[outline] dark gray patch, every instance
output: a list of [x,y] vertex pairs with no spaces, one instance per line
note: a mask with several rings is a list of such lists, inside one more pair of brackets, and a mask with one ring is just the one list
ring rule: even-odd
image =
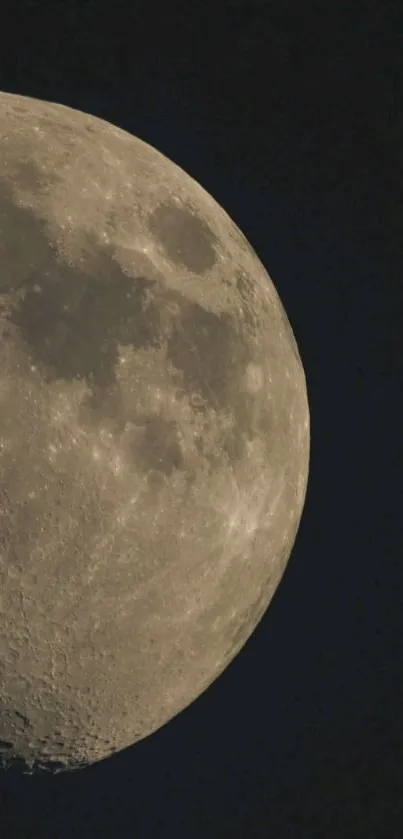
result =
[[16,178],[19,187],[34,194],[41,192],[48,186],[60,182],[60,178],[55,174],[48,172],[45,175],[32,159],[19,162],[18,167],[18,172]]
[[217,238],[206,222],[189,209],[183,208],[168,203],[159,205],[150,215],[148,221],[149,230],[159,241],[170,260],[176,264],[185,266],[189,271],[198,274],[202,274],[212,268],[217,260],[214,246],[217,242]]
[[167,356],[179,374],[178,385],[182,385],[187,393],[197,392],[203,399],[199,407],[194,399],[194,409],[204,411],[204,403],[233,417],[234,424],[221,441],[221,446],[231,460],[238,460],[244,451],[245,445],[244,432],[247,436],[251,436],[251,405],[247,395],[241,392],[240,385],[245,366],[250,360],[249,348],[238,331],[233,317],[225,313],[217,314],[204,309],[198,303],[187,303],[182,309],[181,317],[175,322],[167,346]]
[[[228,314],[215,314],[190,301],[178,292],[164,288],[146,276],[129,277],[123,272],[110,245],[103,245],[88,235],[82,245],[87,262],[81,267],[64,263],[47,238],[44,224],[30,209],[15,206],[7,182],[0,184],[0,244],[4,253],[1,282],[6,301],[14,304],[9,313],[6,308],[4,317],[18,329],[31,357],[46,381],[85,379],[91,389],[91,395],[82,407],[82,421],[91,423],[107,416],[119,428],[124,420],[120,390],[116,375],[119,345],[141,349],[167,345],[167,359],[174,366],[173,382],[188,394],[194,394],[193,409],[201,412],[208,405],[232,415],[234,422],[233,430],[225,434],[220,446],[232,460],[243,452],[244,436],[251,434],[250,401],[240,390],[240,381],[250,357],[247,343],[239,332],[237,320]],[[147,432],[148,468],[169,474],[171,470],[184,468],[179,444],[172,430],[163,429],[150,426]],[[165,454],[155,453],[163,444]],[[22,298],[15,304],[17,290]]]
[[147,418],[142,438],[135,451],[136,463],[146,471],[153,470],[160,472],[168,476],[176,469],[182,470],[186,468],[181,448],[177,423],[173,421],[167,421],[161,417]]
[[46,367],[48,378],[85,379],[99,387],[106,388],[115,381],[115,368],[118,358],[118,344],[131,345],[137,348],[158,345],[158,325],[152,317],[147,317],[146,304],[146,290],[149,285],[147,278],[130,279],[123,274],[118,264],[111,261],[109,279],[105,281],[98,277],[94,278],[81,274],[80,269],[74,269],[55,263],[50,282],[38,279],[42,284],[42,291],[29,290],[19,306],[10,316],[10,320],[21,329],[22,335],[37,360]]
[[198,304],[188,302],[182,309],[181,316],[174,322],[168,342],[167,357],[181,374],[181,380],[178,384],[183,384],[186,393],[195,391],[209,404],[216,408],[235,410],[239,400],[239,385],[243,372],[244,365],[249,359],[249,353],[236,327],[232,316],[226,313],[216,314],[205,309]]
[[0,178],[0,292],[17,290],[27,283],[35,284],[56,258],[56,253],[44,234],[43,227],[33,213],[14,204],[10,188],[4,180]]
[[156,346],[162,341],[159,310],[150,302],[148,293],[155,285],[155,281],[144,277],[131,278],[124,274],[110,247],[103,247],[88,238],[86,250],[90,261],[90,273],[61,261],[55,249],[47,239],[43,223],[30,209],[18,207],[14,204],[7,183],[0,183],[0,246],[1,264],[0,283],[3,293],[23,292],[22,299],[5,318],[18,328],[34,362],[40,365],[46,380],[72,380],[85,378],[99,390],[111,387],[116,380],[115,368],[118,357],[118,344],[132,346],[136,348]]

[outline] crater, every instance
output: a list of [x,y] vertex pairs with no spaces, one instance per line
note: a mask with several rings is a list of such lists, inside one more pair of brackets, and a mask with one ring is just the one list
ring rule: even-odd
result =
[[214,266],[217,259],[215,249],[217,238],[206,222],[189,209],[169,203],[164,203],[157,206],[148,218],[148,227],[151,233],[157,240],[170,260],[178,265],[182,265],[188,270],[197,274],[203,274]]

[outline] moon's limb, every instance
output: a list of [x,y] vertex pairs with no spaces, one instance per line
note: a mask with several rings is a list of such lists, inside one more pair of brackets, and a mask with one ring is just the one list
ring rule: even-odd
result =
[[284,570],[294,542],[305,499],[309,456],[309,413],[304,372],[289,322],[273,285],[258,258],[226,213],[195,181],[150,146],[103,121],[53,103],[0,94],[0,724],[0,754],[5,762],[18,758],[33,766],[71,768],[93,762],[150,734],[194,700],[238,653],[267,607]]

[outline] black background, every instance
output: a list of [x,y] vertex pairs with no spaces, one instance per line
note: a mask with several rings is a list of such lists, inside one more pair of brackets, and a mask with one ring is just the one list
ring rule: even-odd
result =
[[22,776],[11,770],[0,775],[0,835],[6,839],[96,839],[167,839],[173,837],[224,839],[310,839],[333,836],[388,839],[402,836],[403,811],[402,630],[402,327],[403,323],[402,256],[403,38],[398,6],[390,3],[219,2],[76,2],[8,4],[1,35],[0,84],[2,90],[57,101],[103,117],[151,143],[195,177],[225,208],[249,239],[273,279],[291,320],[306,371],[311,412],[312,449],[309,489],[297,541],[285,575],[266,615],[237,659],[199,700],[156,734],[108,760],[77,773],[38,777]]

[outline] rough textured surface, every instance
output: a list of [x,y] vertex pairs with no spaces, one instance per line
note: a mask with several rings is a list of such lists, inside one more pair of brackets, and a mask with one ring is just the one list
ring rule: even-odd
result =
[[17,758],[30,768],[70,769],[97,760],[150,734],[195,699],[238,653],[267,607],[291,552],[305,498],[309,453],[309,418],[305,379],[293,334],[275,289],[253,250],[227,215],[198,184],[154,149],[103,121],[54,104],[0,94],[0,744],[3,763]]

